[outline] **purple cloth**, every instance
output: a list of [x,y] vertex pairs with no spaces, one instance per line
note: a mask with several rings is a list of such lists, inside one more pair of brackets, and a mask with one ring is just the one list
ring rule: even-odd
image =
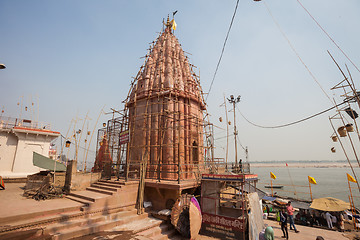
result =
[[200,213],[201,213],[201,209],[199,204],[196,198],[194,197],[192,197],[191,200],[192,203],[196,206]]

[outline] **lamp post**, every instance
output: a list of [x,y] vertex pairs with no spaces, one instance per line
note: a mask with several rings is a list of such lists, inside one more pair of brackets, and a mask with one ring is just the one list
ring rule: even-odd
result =
[[234,132],[235,148],[235,171],[238,172],[238,166],[237,149],[237,135],[236,122],[235,105],[239,102],[241,97],[240,95],[236,98],[235,99],[233,95],[230,95],[230,99],[228,98],[227,100],[233,105],[234,119]]

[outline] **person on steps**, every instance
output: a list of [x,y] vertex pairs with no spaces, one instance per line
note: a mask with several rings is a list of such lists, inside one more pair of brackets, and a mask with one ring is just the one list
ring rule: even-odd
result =
[[294,222],[294,215],[293,215],[295,210],[294,209],[291,205],[291,201],[290,200],[287,204],[287,212],[289,217],[290,229],[291,230],[293,230],[294,229],[296,233],[300,232],[296,229]]
[[281,231],[282,229],[283,234],[282,238],[284,238],[288,239],[288,233],[287,224],[287,220],[288,216],[285,210],[285,208],[282,208],[281,212],[280,213]]

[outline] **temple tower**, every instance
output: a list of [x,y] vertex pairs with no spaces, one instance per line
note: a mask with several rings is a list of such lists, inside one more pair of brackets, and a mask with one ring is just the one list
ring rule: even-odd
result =
[[130,140],[128,144],[127,163],[129,177],[136,177],[139,173],[140,163],[147,163],[147,178],[162,180],[184,180],[196,178],[196,172],[203,167],[204,157],[203,113],[205,106],[198,76],[194,73],[193,68],[173,32],[173,23],[168,19],[164,29],[152,44],[146,56],[145,62],[138,73],[132,85],[129,96],[126,100],[126,106],[128,110],[128,119]]

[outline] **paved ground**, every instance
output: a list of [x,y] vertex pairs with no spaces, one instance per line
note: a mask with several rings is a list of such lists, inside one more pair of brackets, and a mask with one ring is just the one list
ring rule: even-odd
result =
[[[348,233],[343,233],[336,231],[326,230],[317,228],[305,227],[307,226],[296,225],[297,230],[301,231],[298,234],[293,231],[288,230],[289,234],[289,239],[294,240],[315,240],[317,236],[321,236],[326,240],[346,240],[350,239],[344,235],[348,235]],[[280,237],[284,234],[282,234],[281,227],[278,223],[279,222],[268,220],[264,220],[264,223],[268,226],[269,226],[273,227],[275,235],[275,239],[285,239]]]
[[[0,221],[10,217],[36,212],[41,212],[49,210],[81,206],[82,204],[76,202],[65,198],[41,201],[37,201],[32,199],[28,199],[22,196],[23,192],[24,183],[8,183],[6,186],[6,190],[0,190],[0,206],[2,206],[1,211]],[[297,225],[297,229],[301,232],[297,233],[293,231],[289,231],[289,239],[294,240],[315,240],[317,236],[321,236],[326,240],[332,240],[353,239],[356,233],[343,233],[335,231],[320,229]],[[277,222],[269,220],[264,220],[266,225],[273,227],[275,234],[275,239],[281,239],[282,233],[280,225]],[[127,232],[122,232],[119,239],[131,239],[133,235]],[[201,236],[197,239],[205,240],[214,239],[206,236]],[[29,230],[29,235],[33,234],[33,232]],[[99,235],[97,239],[100,239],[102,234]],[[46,239],[45,235],[40,239]]]
[[37,201],[33,199],[29,199],[23,196],[23,188],[25,185],[25,183],[5,183],[6,189],[4,190],[0,190],[0,203],[1,209],[0,222],[8,218],[20,215],[33,213],[40,212],[44,212],[48,210],[61,209],[71,207],[79,207],[83,204],[64,198],[47,200],[41,201]]

